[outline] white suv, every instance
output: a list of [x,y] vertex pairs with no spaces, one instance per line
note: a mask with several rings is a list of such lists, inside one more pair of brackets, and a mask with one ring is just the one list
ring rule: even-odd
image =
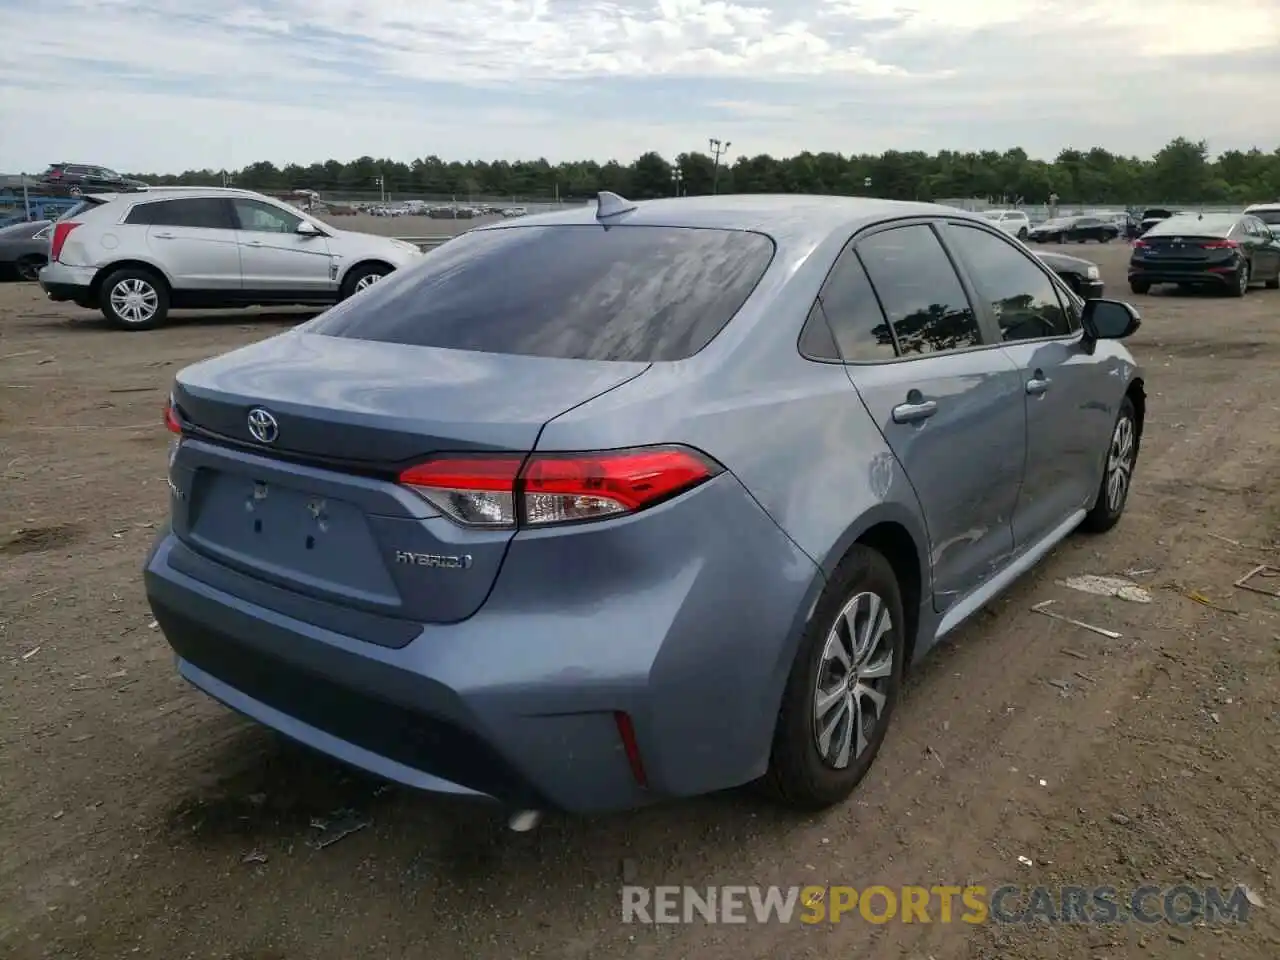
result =
[[1008,234],[1021,240],[1026,240],[1030,230],[1030,222],[1026,213],[1019,210],[989,210],[980,215]]
[[416,246],[401,240],[339,230],[279,201],[244,189],[194,188],[154,188],[138,193],[111,193],[87,196],[52,226],[48,264],[39,273],[40,285],[51,299],[99,309],[115,326],[131,330],[153,329],[165,322],[169,308],[217,308],[259,305],[328,305],[355,294],[393,271],[416,261],[423,254]]

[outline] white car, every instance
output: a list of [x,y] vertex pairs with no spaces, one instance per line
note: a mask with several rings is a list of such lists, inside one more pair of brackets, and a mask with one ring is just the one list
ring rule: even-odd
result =
[[1261,220],[1268,226],[1272,235],[1280,239],[1280,202],[1254,204],[1246,208],[1245,213]]
[[52,226],[48,264],[39,272],[39,283],[50,299],[99,309],[112,324],[127,330],[148,330],[164,324],[170,308],[222,308],[258,305],[329,305],[357,293],[395,270],[416,262],[423,254],[417,246],[400,240],[340,230],[280,201],[251,191],[229,188],[185,187],[87,196]]
[[1021,240],[1026,240],[1030,230],[1030,222],[1026,213],[1019,210],[992,210],[984,212],[980,215],[987,219],[1004,232]]

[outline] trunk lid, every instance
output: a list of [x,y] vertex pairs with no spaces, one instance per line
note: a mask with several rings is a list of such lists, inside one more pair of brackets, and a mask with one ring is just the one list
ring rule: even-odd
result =
[[[487,598],[514,530],[462,528],[394,480],[401,469],[437,453],[530,452],[546,421],[645,372],[647,363],[565,360],[408,346],[292,332],[185,369],[176,378],[173,397],[187,433],[171,465],[174,534],[195,551],[256,579],[326,603],[422,622],[453,622],[471,616]],[[250,431],[249,413],[256,408],[268,412],[275,425],[275,439],[265,444]]]
[[1211,265],[1218,261],[1230,260],[1231,250],[1223,236],[1202,235],[1145,236],[1141,242],[1140,252],[1144,258],[1173,267],[1199,267]]

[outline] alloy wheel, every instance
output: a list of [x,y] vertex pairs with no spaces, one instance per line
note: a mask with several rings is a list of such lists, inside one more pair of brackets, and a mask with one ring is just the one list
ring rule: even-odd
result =
[[888,603],[875,592],[860,592],[847,602],[831,627],[823,647],[813,699],[814,737],[819,756],[826,765],[836,769],[844,769],[867,750],[876,728],[885,715],[894,667],[893,623]]
[[159,305],[159,297],[155,287],[143,280],[135,277],[122,280],[113,287],[110,294],[110,304],[115,314],[123,321],[130,324],[139,324],[148,322],[155,316]]
[[371,286],[383,278],[383,274],[371,273],[360,277],[356,282],[354,286],[354,292],[359,292]]
[[1106,488],[1107,506],[1112,513],[1117,513],[1124,505],[1130,486],[1135,454],[1135,430],[1133,420],[1128,416],[1123,416],[1117,421],[1108,455]]

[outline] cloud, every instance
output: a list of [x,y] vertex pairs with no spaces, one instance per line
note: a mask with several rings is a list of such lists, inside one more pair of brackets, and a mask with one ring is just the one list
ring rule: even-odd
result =
[[801,150],[998,149],[1018,145],[1043,156],[1069,145],[1149,153],[1176,135],[1207,138],[1215,150],[1280,139],[1264,121],[1280,112],[1280,5],[1273,0],[1238,0],[1227,18],[1198,0],[1161,0],[1157,19],[1148,0],[553,0],[235,0],[223,8],[179,0],[0,0],[0,33],[24,39],[0,56],[0,171],[41,169],[52,160],[80,159],[140,171],[373,156],[473,158],[630,159],[647,148],[673,155],[719,137],[750,153],[789,153]]

